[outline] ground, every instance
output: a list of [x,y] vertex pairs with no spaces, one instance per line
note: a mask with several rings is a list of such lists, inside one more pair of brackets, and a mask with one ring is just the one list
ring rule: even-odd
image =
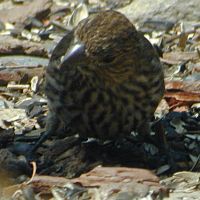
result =
[[[37,0],[33,1],[0,1],[0,8],[0,153],[0,174],[2,178],[0,182],[2,199],[19,198],[29,199],[39,193],[41,199],[49,199],[53,194],[54,199],[58,198],[97,199],[97,195],[102,199],[121,199],[160,198],[177,199],[187,195],[188,198],[198,199],[199,193],[194,188],[198,186],[200,150],[200,125],[199,120],[200,106],[200,83],[199,79],[200,65],[200,33],[198,5],[192,0],[189,6],[181,0],[181,7],[188,6],[187,12],[193,9],[193,15],[179,9],[180,1],[172,2],[159,1],[157,5],[150,7],[146,5],[140,10],[141,2],[133,1],[99,1],[92,0],[81,3],[77,1],[66,1]],[[60,135],[55,135],[51,138],[33,155],[27,155],[27,152],[45,130],[45,122],[48,109],[43,87],[46,67],[53,48],[66,32],[73,28],[82,19],[86,17],[93,11],[104,10],[109,8],[123,12],[150,41],[158,51],[165,73],[165,95],[156,112],[151,126],[152,132],[148,140],[144,141],[136,137],[131,137],[118,143],[108,142],[103,143],[95,140],[81,142],[77,136],[67,137],[60,130]],[[165,134],[167,147],[159,142],[163,140]],[[145,16],[141,19],[143,13],[148,13],[148,18]],[[128,184],[121,185],[122,180]],[[37,176],[33,171],[37,169]],[[161,9],[159,14],[157,6]],[[135,12],[129,12],[135,8]],[[32,179],[26,180],[33,175]]]

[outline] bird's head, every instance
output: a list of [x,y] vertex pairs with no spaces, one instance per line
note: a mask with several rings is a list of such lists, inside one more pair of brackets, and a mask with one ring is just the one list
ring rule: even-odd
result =
[[125,70],[131,66],[135,56],[137,58],[137,50],[134,54],[135,49],[134,44],[137,44],[137,32],[135,28],[131,22],[122,14],[118,12],[114,11],[105,11],[92,14],[87,18],[81,21],[75,29],[74,32],[74,37],[72,41],[69,49],[64,58],[62,65],[68,64],[69,65],[78,65],[83,67],[87,66],[87,70],[98,71],[98,75],[100,72],[110,75],[117,73],[123,75],[122,71],[127,71]]

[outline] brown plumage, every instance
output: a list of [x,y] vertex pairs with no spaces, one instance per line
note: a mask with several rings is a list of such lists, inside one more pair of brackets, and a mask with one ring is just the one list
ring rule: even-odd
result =
[[47,125],[47,129],[57,129],[59,123],[72,129],[73,133],[77,133],[82,137],[93,137],[105,140],[108,139],[115,139],[128,134],[134,130],[140,130],[149,121],[162,97],[164,92],[163,71],[158,56],[149,41],[140,34],[125,16],[115,11],[106,11],[90,15],[89,17],[81,21],[76,28],[65,36],[58,44],[54,50],[46,73],[46,93],[49,104],[50,119]]

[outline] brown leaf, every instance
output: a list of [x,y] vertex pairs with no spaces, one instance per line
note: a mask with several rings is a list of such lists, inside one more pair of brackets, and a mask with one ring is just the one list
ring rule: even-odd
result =
[[175,51],[173,52],[167,52],[163,53],[163,59],[161,59],[161,61],[165,61],[173,64],[180,64],[178,63],[183,62],[191,60],[198,60],[199,58],[199,56],[197,52],[183,52]]
[[200,81],[166,81],[165,84],[165,90],[166,88],[165,94],[164,96],[170,108],[170,110],[175,109],[177,110],[175,111],[183,111],[188,110],[188,106],[190,106],[195,103],[200,102]]
[[200,100],[200,94],[196,94],[188,92],[165,92],[165,98],[174,98],[179,101],[185,102],[196,103],[194,102],[199,102]]
[[188,37],[189,34],[187,33],[181,33],[179,40],[178,46],[183,50],[185,49],[186,45],[186,44]]
[[159,178],[152,173],[151,171],[143,169],[136,168],[116,167],[97,167],[87,173],[82,175],[79,178],[73,179],[74,184],[75,183],[80,183],[84,186],[99,186],[105,184],[111,184],[117,182],[124,182],[122,181],[129,182],[133,181],[140,182],[141,182],[148,185],[150,184],[154,185],[158,185],[159,183]]
[[44,16],[47,16],[50,11],[51,3],[51,1],[49,0],[42,0],[44,1],[39,0],[35,0],[35,1],[26,2],[26,3],[16,6],[6,8],[2,9],[0,13],[0,17],[1,21],[5,22],[16,23],[22,23],[29,17],[36,17],[40,19],[44,18]]
[[165,88],[168,92],[168,90],[179,91],[183,91],[191,93],[196,93],[194,94],[200,95],[200,81],[165,81]]

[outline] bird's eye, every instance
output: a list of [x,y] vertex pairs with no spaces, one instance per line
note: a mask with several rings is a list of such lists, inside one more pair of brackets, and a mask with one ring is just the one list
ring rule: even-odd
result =
[[109,63],[110,63],[115,59],[113,55],[105,55],[102,60],[104,61],[102,62]]

